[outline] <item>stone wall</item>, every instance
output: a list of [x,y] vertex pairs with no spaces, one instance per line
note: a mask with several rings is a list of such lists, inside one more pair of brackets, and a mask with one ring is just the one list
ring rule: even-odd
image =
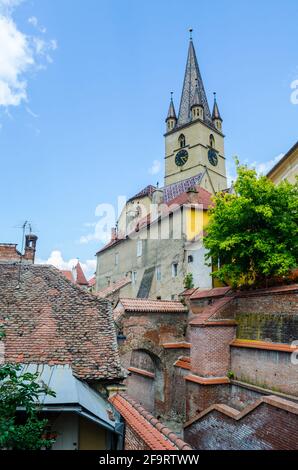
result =
[[125,432],[124,449],[127,450],[150,450],[150,449],[142,439],[141,436],[134,431],[133,428],[126,424]]

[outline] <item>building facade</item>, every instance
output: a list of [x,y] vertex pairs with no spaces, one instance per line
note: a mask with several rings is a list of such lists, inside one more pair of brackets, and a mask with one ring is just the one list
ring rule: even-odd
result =
[[296,178],[298,174],[298,141],[293,146],[275,166],[269,171],[267,175],[269,179],[271,179],[276,185],[282,181],[286,180],[293,185],[296,181]]

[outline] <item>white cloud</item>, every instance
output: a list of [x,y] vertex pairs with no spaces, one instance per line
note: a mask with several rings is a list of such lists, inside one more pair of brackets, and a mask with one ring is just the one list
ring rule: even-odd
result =
[[[72,258],[68,260],[64,260],[62,253],[58,250],[53,250],[47,260],[37,259],[36,262],[38,264],[45,264],[52,265],[61,270],[71,270],[77,264],[78,260],[77,258]],[[80,263],[85,274],[88,279],[93,276],[96,269],[96,260],[86,259],[88,260],[82,261],[80,259]]]
[[255,169],[258,175],[266,175],[269,171],[284,155],[284,153],[280,153],[280,154],[273,158],[273,159],[263,162],[260,163],[254,162],[252,165]]
[[161,168],[161,162],[158,160],[154,160],[151,167],[149,169],[149,173],[153,175],[158,174],[160,172]]
[[44,40],[37,36],[29,36],[20,31],[12,17],[14,8],[20,4],[23,0],[0,0],[0,106],[18,106],[24,101],[28,101],[27,92],[27,82],[28,74],[31,70],[45,68],[45,63],[51,63],[50,52],[57,48],[57,42],[54,40]]

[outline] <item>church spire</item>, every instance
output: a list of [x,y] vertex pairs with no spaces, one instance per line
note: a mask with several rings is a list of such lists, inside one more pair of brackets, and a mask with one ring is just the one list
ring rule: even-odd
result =
[[191,34],[193,30],[190,30],[190,40],[187,60],[182,93],[177,124],[179,126],[186,124],[192,120],[191,108],[195,95],[198,94],[199,102],[203,107],[204,113],[204,121],[210,125],[212,125],[212,120],[210,111],[205,91],[203,82],[197,60]]
[[173,101],[173,96],[172,98],[173,92],[171,92],[171,96],[169,108],[166,120],[167,126],[167,131],[169,131],[173,129],[176,125],[177,121],[177,118]]

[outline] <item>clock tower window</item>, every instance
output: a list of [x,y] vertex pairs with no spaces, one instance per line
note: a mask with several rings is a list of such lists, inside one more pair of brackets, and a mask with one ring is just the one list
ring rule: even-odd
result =
[[210,145],[211,148],[215,148],[215,139],[213,135],[214,134],[211,134],[209,139]]
[[186,143],[185,136],[182,134],[181,134],[178,139],[180,147],[181,148],[185,147]]

